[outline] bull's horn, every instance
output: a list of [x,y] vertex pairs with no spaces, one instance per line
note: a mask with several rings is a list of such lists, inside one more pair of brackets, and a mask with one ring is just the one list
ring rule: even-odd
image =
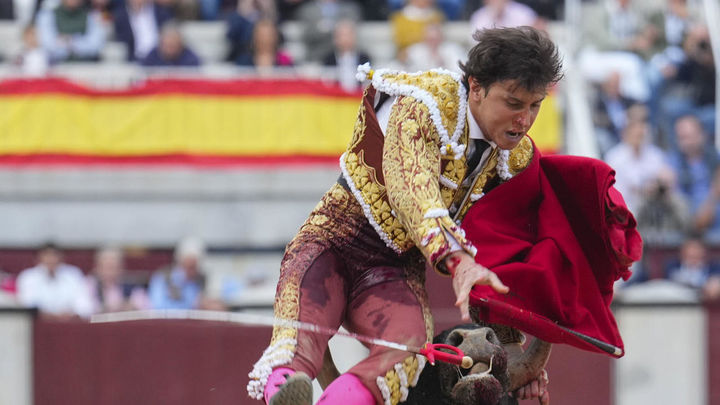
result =
[[551,350],[552,344],[539,339],[535,338],[528,347],[526,351],[522,352],[522,347],[518,344],[509,344],[505,346],[508,356],[508,371],[510,383],[510,393],[524,386],[540,375],[548,360]]

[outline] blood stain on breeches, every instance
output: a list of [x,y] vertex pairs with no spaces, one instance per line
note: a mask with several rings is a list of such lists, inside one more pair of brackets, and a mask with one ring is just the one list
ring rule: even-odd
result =
[[397,289],[397,283],[391,282],[386,282],[374,286],[368,289],[362,294],[358,295],[351,305],[353,311],[368,311],[363,316],[378,336],[382,336],[393,318],[393,314],[399,310],[415,303],[413,302],[408,302],[408,295],[412,296],[411,294],[407,294]]
[[[326,251],[317,258],[310,267],[303,278],[302,285],[302,293],[314,304],[321,308],[326,307],[330,299],[330,293],[341,293],[345,297],[347,288],[339,269],[342,265],[333,253]],[[342,291],[333,291],[339,282],[343,286]],[[338,278],[338,280],[333,280],[333,278]]]

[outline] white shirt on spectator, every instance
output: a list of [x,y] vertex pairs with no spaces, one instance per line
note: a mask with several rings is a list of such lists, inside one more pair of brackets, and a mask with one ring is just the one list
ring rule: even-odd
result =
[[503,9],[498,15],[495,7],[485,5],[472,14],[470,21],[472,31],[476,30],[480,30],[488,28],[507,28],[527,25],[531,26],[534,25],[537,18],[537,15],[533,9],[526,5],[510,0],[505,4]]
[[632,147],[625,143],[621,142],[607,151],[605,158],[606,163],[616,170],[616,180],[615,187],[623,196],[632,213],[636,213],[640,206],[643,200],[643,190],[649,185],[652,180],[656,179],[661,171],[666,165],[662,150],[658,147],[652,144],[647,143],[642,146],[640,153],[636,155]]
[[21,272],[17,280],[17,294],[20,304],[29,307],[36,307],[41,311],[53,314],[75,314],[82,317],[89,317],[92,312],[92,304],[86,286],[84,275],[80,269],[72,265],[61,263],[55,271],[55,276],[51,276],[49,270],[43,265],[38,265]]
[[336,59],[337,67],[336,69],[338,81],[341,87],[347,91],[355,91],[359,88],[360,84],[356,78],[357,67],[359,59],[357,52],[344,52],[342,53],[336,53]]
[[130,13],[130,24],[132,29],[135,42],[135,57],[139,60],[145,57],[158,43],[158,30],[157,23],[155,19],[154,9],[152,5],[146,5],[137,13]]

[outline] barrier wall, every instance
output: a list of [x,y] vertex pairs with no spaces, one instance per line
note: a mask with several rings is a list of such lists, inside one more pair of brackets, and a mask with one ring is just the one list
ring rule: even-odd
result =
[[15,405],[33,405],[33,351],[32,347],[33,335],[33,324],[35,316],[35,311],[26,309],[14,308],[0,308],[0,404]]
[[[247,374],[270,338],[270,328],[248,327],[215,322],[170,320],[107,324],[90,324],[83,322],[61,322],[35,319],[26,311],[0,311],[0,355],[0,387],[3,393],[0,403],[16,405],[153,404],[193,405],[200,404],[260,404],[246,397]],[[657,404],[719,405],[717,384],[720,358],[720,312],[717,306],[677,306],[661,305],[655,307],[619,306],[617,312],[626,343],[627,356],[619,360],[561,345],[555,345],[548,367],[553,405],[581,404],[586,405]],[[696,328],[698,322],[708,324],[708,329]]]

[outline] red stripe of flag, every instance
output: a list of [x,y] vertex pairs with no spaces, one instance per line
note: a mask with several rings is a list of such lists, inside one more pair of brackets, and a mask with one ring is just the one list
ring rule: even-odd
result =
[[167,94],[178,94],[220,96],[293,96],[306,95],[345,98],[359,98],[360,92],[348,93],[335,84],[319,80],[277,79],[219,80],[177,79],[160,79],[148,80],[128,88],[116,90],[98,90],[83,86],[62,78],[50,78],[46,79],[13,79],[0,81],[0,95],[57,94],[66,94],[90,97],[114,97],[141,96]]

